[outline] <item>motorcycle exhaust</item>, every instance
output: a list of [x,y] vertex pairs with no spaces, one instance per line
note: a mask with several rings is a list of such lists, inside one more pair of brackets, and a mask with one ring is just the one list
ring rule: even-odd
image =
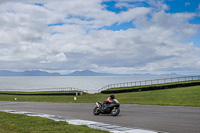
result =
[[96,102],[96,106],[99,108],[100,108],[99,104],[100,103]]

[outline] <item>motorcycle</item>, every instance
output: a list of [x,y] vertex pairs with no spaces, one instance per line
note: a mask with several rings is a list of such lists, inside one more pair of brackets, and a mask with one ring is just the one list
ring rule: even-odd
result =
[[101,102],[96,102],[96,106],[93,111],[94,116],[95,115],[104,114],[111,114],[113,116],[117,116],[120,112],[120,107],[119,109],[120,105],[119,103],[115,98],[114,101],[112,103],[108,103],[104,104]]

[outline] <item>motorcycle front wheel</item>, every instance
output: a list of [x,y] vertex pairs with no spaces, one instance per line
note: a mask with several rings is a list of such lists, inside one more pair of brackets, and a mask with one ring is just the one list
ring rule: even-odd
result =
[[120,112],[120,108],[114,108],[111,112],[112,117],[113,116],[117,116]]
[[99,115],[101,112],[98,107],[95,107],[93,111],[94,116],[95,115]]

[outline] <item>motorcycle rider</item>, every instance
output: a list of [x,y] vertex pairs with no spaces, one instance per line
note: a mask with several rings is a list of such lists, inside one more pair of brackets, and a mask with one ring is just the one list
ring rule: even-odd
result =
[[114,94],[110,94],[110,97],[105,101],[104,102],[104,103],[108,103],[108,102],[112,103],[114,101],[115,97],[115,95]]
[[110,96],[107,100],[103,102],[103,105],[101,109],[105,109],[106,108],[106,104],[114,102],[116,102],[115,99],[115,95],[114,94],[110,94]]

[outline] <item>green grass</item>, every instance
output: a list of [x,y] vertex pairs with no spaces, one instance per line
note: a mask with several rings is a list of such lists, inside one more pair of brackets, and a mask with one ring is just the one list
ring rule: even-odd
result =
[[135,89],[149,87],[160,86],[173,85],[180,84],[191,83],[196,82],[200,82],[200,80],[194,80],[190,81],[183,81],[177,82],[167,83],[159,84],[147,85],[135,86],[129,87],[125,87],[111,88],[104,91],[106,91],[121,90]]
[[[56,96],[51,95],[47,96],[48,95],[34,95],[36,96],[30,95],[0,95],[0,101],[9,101],[26,102],[58,102],[75,103],[90,103],[98,101],[106,100],[109,95],[101,94],[89,94],[85,93],[81,96],[76,96],[60,95],[54,95]],[[74,97],[78,98],[77,99],[75,102]],[[17,98],[17,100],[14,99]]]
[[166,105],[185,106],[193,106],[200,107],[200,86],[196,86],[192,87],[187,87],[172,89],[162,90],[150,91],[140,92],[126,93],[116,94],[116,95],[121,103],[133,104],[137,104],[156,105]]
[[[150,91],[133,92],[129,93],[119,93],[114,95],[116,95],[116,99],[118,99],[121,104],[136,104],[157,105],[166,105],[187,106],[193,106],[200,107],[200,86],[195,86],[191,87],[186,87],[171,89],[160,90]],[[15,97],[17,102],[55,102],[76,103],[94,103],[97,101],[102,101],[106,100],[109,96],[109,94],[99,94],[101,93],[95,94],[89,94],[85,93],[81,96],[77,96],[76,95],[77,99],[75,102],[74,97],[76,96],[34,96],[14,95],[0,95],[0,101],[15,101]]]
[[98,130],[96,129],[92,129],[84,125],[71,125],[64,121],[59,121],[59,122],[51,120],[46,118],[36,117],[19,114],[13,114],[2,112],[0,112],[0,132],[5,133],[18,133],[22,132],[27,133],[36,133],[43,132],[47,133],[51,132],[60,133],[97,133],[95,132],[102,133],[107,133],[107,131]]

